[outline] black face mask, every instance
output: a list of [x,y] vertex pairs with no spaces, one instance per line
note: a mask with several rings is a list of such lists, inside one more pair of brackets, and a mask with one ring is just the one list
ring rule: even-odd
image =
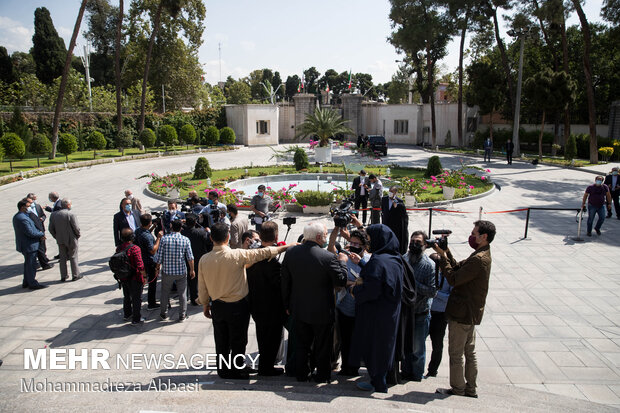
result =
[[361,255],[362,251],[362,248],[360,247],[349,247],[350,252],[360,255]]
[[412,241],[409,245],[409,251],[413,254],[417,254],[415,255],[422,253],[423,249],[423,245],[413,242]]

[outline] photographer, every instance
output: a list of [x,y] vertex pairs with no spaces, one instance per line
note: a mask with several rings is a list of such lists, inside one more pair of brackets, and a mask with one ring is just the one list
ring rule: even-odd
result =
[[256,227],[256,231],[260,231],[260,228],[263,222],[269,219],[268,214],[270,205],[272,201],[270,197],[265,195],[265,185],[259,185],[257,194],[252,198],[251,203],[251,210],[255,215],[254,219],[254,223]]
[[[494,239],[496,232],[495,225],[489,221],[480,220],[474,223],[474,227],[468,240],[469,244],[475,251],[465,260],[457,262],[452,255],[449,249],[444,250],[434,243],[433,248],[440,256],[440,266],[443,274],[447,281],[454,287],[449,297],[445,312],[449,327],[450,389],[437,389],[438,393],[449,395],[457,395],[477,398],[476,384],[477,374],[477,362],[475,350],[475,326],[480,324],[482,320],[489,282],[491,266],[491,259],[490,244]],[[463,366],[463,355],[465,355],[465,366]]]

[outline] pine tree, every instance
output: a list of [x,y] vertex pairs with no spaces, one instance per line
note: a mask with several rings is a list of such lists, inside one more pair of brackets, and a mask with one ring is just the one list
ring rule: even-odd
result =
[[48,9],[41,7],[35,10],[35,16],[32,54],[34,59],[37,78],[42,82],[48,84],[52,84],[53,80],[62,75],[66,57],[66,50],[64,41],[58,34],[54,26]]
[[13,83],[16,79],[12,61],[11,60],[5,47],[0,46],[0,80],[8,84]]

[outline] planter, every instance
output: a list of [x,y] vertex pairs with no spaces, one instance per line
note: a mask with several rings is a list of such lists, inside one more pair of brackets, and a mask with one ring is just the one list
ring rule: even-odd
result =
[[318,145],[315,149],[315,162],[320,163],[331,163],[332,161],[332,150],[331,146],[323,147],[318,147]]
[[328,214],[330,211],[330,205],[327,205],[323,206],[306,206],[306,208],[302,208],[304,214]]
[[414,195],[405,194],[404,198],[405,204],[405,206],[414,207],[417,205],[417,201]]
[[180,198],[180,190],[176,188],[175,188],[168,190],[167,196],[172,199],[176,199],[175,200]]
[[445,199],[450,200],[454,198],[455,193],[455,189],[454,187],[450,187],[444,186],[443,189],[443,195]]

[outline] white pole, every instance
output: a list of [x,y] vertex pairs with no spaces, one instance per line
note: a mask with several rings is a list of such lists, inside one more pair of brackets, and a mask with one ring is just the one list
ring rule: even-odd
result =
[[85,68],[86,81],[87,83],[89,98],[89,107],[91,113],[93,109],[92,106],[92,100],[91,81],[89,71],[89,50],[88,45],[85,45],[84,47],[83,45],[84,55],[82,58],[82,62]]
[[167,112],[166,111],[165,104],[165,88],[163,84],[162,85],[162,97],[163,113]]

